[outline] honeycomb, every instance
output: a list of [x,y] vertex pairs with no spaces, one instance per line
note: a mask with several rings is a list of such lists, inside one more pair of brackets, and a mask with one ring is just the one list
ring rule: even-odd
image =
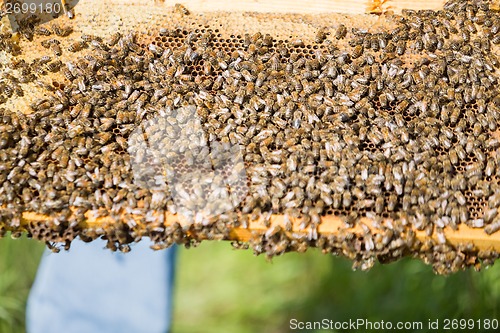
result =
[[26,17],[15,35],[4,28],[0,37],[0,111],[2,131],[0,141],[0,234],[10,231],[15,238],[23,232],[46,243],[52,250],[68,249],[76,237],[88,242],[98,238],[107,239],[110,250],[130,251],[129,244],[149,236],[158,250],[176,243],[194,247],[202,240],[237,239],[232,245],[272,257],[290,251],[304,252],[310,247],[352,259],[356,269],[369,269],[376,261],[389,262],[407,255],[418,256],[440,273],[492,264],[499,255],[492,246],[480,247],[466,240],[453,243],[446,237],[458,230],[478,230],[492,238],[500,227],[498,148],[499,107],[497,46],[500,42],[500,15],[484,1],[450,1],[440,10],[403,10],[401,14],[363,15],[288,15],[245,13],[199,13],[181,6],[167,7],[161,4],[141,6],[137,16],[125,15],[131,8],[118,2],[108,7],[106,18],[98,14],[105,6],[84,1],[74,8],[74,18],[62,17],[40,25]]

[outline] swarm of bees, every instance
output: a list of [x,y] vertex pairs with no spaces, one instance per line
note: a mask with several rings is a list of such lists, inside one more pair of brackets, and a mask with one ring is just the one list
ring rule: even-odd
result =
[[[262,219],[269,230],[261,234],[255,233],[248,244],[234,243],[235,248],[251,247],[256,254],[264,253],[270,257],[290,251],[305,252],[309,246],[354,260],[354,268],[369,269],[376,259],[385,263],[413,253],[444,274],[468,267],[492,264],[499,254],[494,251],[478,251],[472,244],[448,245],[443,229],[465,224],[491,234],[500,230],[500,188],[497,128],[500,122],[500,99],[497,70],[500,63],[493,50],[500,41],[500,14],[488,8],[488,1],[449,1],[441,11],[406,11],[394,17],[394,28],[375,32],[343,26],[319,28],[314,40],[276,40],[269,34],[249,33],[234,41],[233,49],[222,47],[213,29],[162,28],[153,43],[145,44],[135,32],[118,33],[107,38],[88,35],[74,37],[70,29],[50,27],[34,29],[35,40],[47,49],[47,54],[31,62],[13,61],[0,77],[0,235],[11,229],[16,236],[23,230],[58,251],[57,242],[68,248],[76,236],[87,242],[100,237],[107,238],[109,249],[129,251],[128,244],[148,235],[155,243],[155,250],[176,243],[194,247],[200,239],[228,239],[233,228],[247,228],[249,221]],[[208,158],[210,151],[195,145],[197,138],[191,135],[199,125],[208,143],[242,147],[246,175],[227,190],[245,196],[226,210],[209,217],[194,214],[189,223],[166,223],[165,214],[176,215],[180,210],[171,186],[155,192],[161,173],[188,174],[197,170],[196,161]],[[130,140],[136,128],[160,116],[169,127],[159,139],[145,134],[147,141],[164,140],[175,149],[170,169],[165,171],[156,159],[138,148],[130,155]],[[9,99],[22,94],[21,84],[38,81],[49,73],[61,72],[66,81],[56,86],[41,83],[48,96],[34,102],[27,116],[1,106]],[[318,234],[318,227],[328,215],[342,219],[344,226],[337,235]],[[132,171],[135,159],[147,161],[152,175],[143,187]],[[212,181],[188,186],[179,194],[188,199],[201,197]],[[49,215],[54,221],[21,223],[23,211]],[[73,39],[67,50],[74,55],[71,61],[61,62],[61,38],[70,34]],[[85,227],[85,218],[107,216],[114,222],[97,228]],[[181,110],[194,107],[198,123],[196,127]],[[272,215],[283,215],[283,227],[270,224]],[[424,243],[415,237],[415,230],[425,231],[430,238]],[[361,219],[367,217],[380,232],[375,233]],[[215,176],[230,179],[231,173],[224,169]],[[346,40],[348,48],[335,47],[338,40]],[[0,43],[7,43],[9,36],[0,35]],[[352,227],[362,228],[360,234],[352,233]],[[175,10],[190,13],[178,6]],[[181,123],[188,127],[177,130]]]

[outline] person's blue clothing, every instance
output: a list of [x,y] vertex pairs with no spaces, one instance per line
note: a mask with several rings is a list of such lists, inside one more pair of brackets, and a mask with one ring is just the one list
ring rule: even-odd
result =
[[48,251],[44,254],[28,300],[26,325],[28,333],[163,333],[170,330],[172,303],[175,256],[175,248],[159,251],[150,250],[148,242],[144,240],[131,246],[133,250],[128,253],[112,252],[104,248],[105,242],[97,240],[88,244],[80,241],[74,241],[69,251],[55,254]]

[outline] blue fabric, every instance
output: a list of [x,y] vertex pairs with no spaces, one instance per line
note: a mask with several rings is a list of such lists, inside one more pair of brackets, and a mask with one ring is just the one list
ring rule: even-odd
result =
[[105,242],[98,240],[87,244],[80,241],[73,241],[70,251],[57,254],[45,251],[35,281],[30,293],[27,306],[27,333],[164,333],[169,331],[171,319],[175,255],[175,248],[155,252],[149,248],[150,243],[144,240],[131,246],[133,250],[128,253],[112,252],[104,248]]

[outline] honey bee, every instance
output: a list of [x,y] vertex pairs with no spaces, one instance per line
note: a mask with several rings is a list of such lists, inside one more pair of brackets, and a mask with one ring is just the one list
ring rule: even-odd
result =
[[356,46],[355,46],[351,54],[351,57],[354,59],[356,59],[360,57],[363,53],[363,45],[358,45]]
[[56,24],[52,24],[51,29],[52,27],[52,31],[58,36],[61,37],[65,37],[71,34],[73,30],[72,29],[71,27],[66,26],[62,27]]
[[292,39],[291,45],[294,47],[305,47],[305,45],[302,39],[294,39],[293,41]]
[[44,36],[48,36],[52,35],[52,31],[51,31],[48,29],[47,28],[38,26],[39,27],[35,27],[34,32],[36,34]]
[[494,44],[496,45],[500,43],[500,35],[495,35],[490,41]]
[[66,68],[62,68],[62,70],[63,74],[68,81],[73,81],[75,78],[73,74]]
[[321,27],[317,32],[315,36],[315,40],[314,41],[319,44],[324,42],[327,37],[328,33],[328,28],[326,27]]
[[254,44],[255,44],[263,37],[261,32],[257,32],[251,36],[251,43]]
[[484,212],[483,217],[485,223],[488,224],[494,220],[498,213],[497,208],[491,208],[493,209],[489,209]]
[[99,38],[93,35],[87,34],[82,34],[80,38],[85,42],[89,43],[94,40],[99,40]]
[[499,218],[495,218],[491,224],[486,225],[484,229],[487,234],[490,235],[500,230],[500,220]]
[[461,110],[458,108],[453,108],[453,109],[450,116],[450,122],[452,125],[456,125],[461,114]]
[[274,41],[271,35],[270,34],[266,34],[263,39],[262,44],[266,46],[270,47],[272,46]]
[[48,241],[44,244],[46,244],[47,248],[53,252],[54,253],[58,253],[60,252],[60,248],[54,243]]
[[73,43],[68,47],[68,51],[73,52],[77,52],[81,50],[86,47],[87,44],[85,42],[81,41],[78,41]]
[[57,56],[61,56],[62,55],[62,51],[58,41],[57,43],[53,42],[55,43],[51,43],[50,46],[51,51]]
[[58,72],[62,65],[62,62],[59,60],[54,60],[56,61],[51,62],[46,65],[47,70],[51,72]]
[[250,82],[255,81],[256,77],[256,76],[252,74],[247,70],[243,70],[242,72],[241,70],[241,73],[244,79],[248,82]]
[[343,193],[342,198],[342,205],[347,208],[350,207],[350,206],[352,202],[352,197],[350,191],[347,191]]
[[340,24],[337,29],[335,36],[338,40],[345,38],[347,34],[347,29],[345,25],[344,24]]
[[[436,235],[438,242],[438,243],[442,244],[446,244],[447,240],[446,241],[446,237],[443,231],[443,229],[438,227],[437,229],[436,227]],[[433,227],[430,224],[431,228]],[[429,236],[431,236],[430,234]]]
[[190,12],[186,7],[179,3],[176,3],[174,6],[176,12],[185,15],[190,15]]
[[24,69],[29,65],[27,65],[25,60],[23,59],[12,59],[11,63],[7,66],[11,69]]
[[34,32],[34,28],[33,23],[29,22],[24,22],[24,21],[19,24],[19,31],[22,36],[28,40],[31,41],[33,40]]
[[51,38],[53,39],[49,39],[41,41],[41,45],[45,48],[49,49],[52,44],[60,44],[60,43],[57,39]]

